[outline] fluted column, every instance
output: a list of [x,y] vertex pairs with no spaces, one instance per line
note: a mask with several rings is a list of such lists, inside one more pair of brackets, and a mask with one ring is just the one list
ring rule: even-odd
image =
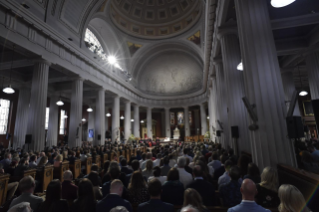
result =
[[224,75],[223,65],[221,59],[218,59],[214,61],[214,62],[216,70],[216,76],[217,96],[217,113],[220,113],[219,114],[216,125],[218,125],[218,129],[222,131],[220,139],[222,146],[225,148],[231,144],[230,140],[228,124],[227,103],[227,97],[225,84]]
[[97,95],[96,104],[95,123],[96,135],[94,141],[95,139],[95,145],[100,145],[105,143],[105,90],[102,88],[98,91]]
[[200,107],[201,121],[201,135],[204,135],[207,131],[207,116],[204,103],[202,103],[201,105],[200,103]]
[[165,108],[165,131],[166,137],[171,138],[171,134],[170,121],[170,113],[169,115],[170,111],[170,108]]
[[251,104],[256,104],[254,111],[258,117],[258,123],[259,129],[254,131],[250,131],[250,135],[252,150],[252,154],[253,160],[261,170],[264,166],[271,166],[276,167],[277,163],[282,163],[294,166],[295,162],[294,155],[292,149],[292,142],[288,141],[285,119],[286,110],[284,102],[284,92],[280,72],[273,34],[270,21],[267,1],[261,0],[235,0],[235,5],[238,22],[238,28],[244,68],[244,78],[246,95]]
[[57,95],[53,95],[50,99],[49,115],[49,119],[47,135],[47,145],[48,147],[57,146],[58,135],[59,119],[59,108],[57,104],[56,106],[56,102],[60,99],[59,98]]
[[70,117],[69,138],[69,145],[70,147],[74,147],[81,146],[82,142],[82,120],[83,90],[83,79],[81,78],[77,78],[79,79],[74,80],[72,84],[71,102]]
[[96,125],[95,118],[96,108],[94,107],[90,107],[94,110],[92,112],[88,112],[88,130],[93,130],[94,134],[94,137],[93,138],[89,138],[89,134],[87,140],[88,141],[93,142],[95,138],[97,136],[96,133],[95,123]]
[[46,61],[40,60],[42,61],[36,61],[34,68],[32,82],[31,93],[29,113],[28,120],[27,134],[32,134],[32,140],[30,145],[30,149],[36,151],[40,151],[44,149],[45,141],[45,117],[46,113],[47,95],[48,82],[49,70],[50,63]]
[[18,147],[22,148],[22,147],[25,143],[25,138],[27,130],[28,120],[29,109],[30,97],[30,89],[26,88],[24,88],[19,90],[19,96],[17,110],[15,125],[14,135],[13,142],[13,148],[15,149]]
[[152,131],[152,109],[151,107],[147,107],[147,135],[149,138],[153,138]]
[[[228,115],[228,132],[231,132],[231,126],[237,126],[239,131],[239,137],[237,141],[239,145],[237,145],[239,150],[238,152],[244,151],[251,152],[251,148],[249,139],[248,128],[248,120],[247,111],[243,103],[242,99],[245,95],[244,80],[242,71],[237,70],[237,66],[241,61],[240,49],[237,34],[237,28],[235,32],[231,30],[220,30],[218,36],[221,42],[222,55],[223,61],[223,66],[225,81],[226,95],[227,99]],[[234,147],[232,142],[230,142],[230,146]],[[228,138],[231,139],[231,134]]]
[[310,87],[311,99],[314,100],[318,100],[319,98],[319,57],[319,52],[317,51],[315,51],[306,56],[306,60],[308,73],[309,87]]
[[[294,82],[293,75],[292,70],[293,72],[293,68],[291,71],[285,71],[285,72],[281,74],[283,83],[285,97],[285,101],[287,109],[287,113],[289,111],[290,103],[291,103],[291,99],[293,94],[296,89]],[[301,116],[300,113],[298,102],[297,100],[293,113],[294,116]]]
[[131,132],[131,102],[127,101],[125,104],[125,115],[124,124],[125,140],[128,140],[129,136],[130,138]]
[[120,98],[119,96],[115,96],[113,101],[112,116],[112,141],[120,141]]
[[212,86],[209,90],[209,96],[208,100],[209,106],[209,124],[210,140],[215,141],[214,131],[215,127],[214,123],[216,118],[215,115],[215,105],[216,103],[214,101],[214,90]]
[[212,121],[212,126],[214,126],[216,141],[216,142],[221,143],[221,137],[217,137],[217,130],[220,130],[219,126],[217,122],[217,120],[220,120],[220,114],[218,112],[218,105],[219,103],[217,89],[216,77],[213,77],[212,82],[213,97],[213,101],[214,107],[212,112],[214,115],[214,117]]
[[185,108],[184,106],[184,118],[185,126],[184,124],[185,130],[185,136],[190,136],[190,132],[189,117],[189,109],[187,105]]
[[139,105],[134,105],[134,136],[136,137],[140,137],[140,124],[139,109]]

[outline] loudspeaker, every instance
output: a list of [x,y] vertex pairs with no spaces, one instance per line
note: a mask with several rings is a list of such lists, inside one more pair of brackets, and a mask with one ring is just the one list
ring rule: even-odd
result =
[[239,130],[238,126],[232,126],[231,128],[231,132],[232,138],[239,138]]
[[286,120],[287,128],[288,132],[288,136],[290,139],[295,138],[300,138],[304,137],[304,129],[301,117],[295,116],[291,116],[293,117],[287,117]]
[[318,130],[319,126],[319,99],[315,100],[312,100],[312,105],[315,119],[317,127]]
[[30,144],[32,140],[32,135],[31,134],[27,134],[25,137],[25,143],[26,143]]
[[217,137],[220,137],[221,136],[221,132],[222,131],[218,130],[216,132]]
[[10,140],[11,136],[11,134],[9,132],[6,136],[6,140]]
[[101,140],[101,136],[102,135],[98,134],[98,140]]

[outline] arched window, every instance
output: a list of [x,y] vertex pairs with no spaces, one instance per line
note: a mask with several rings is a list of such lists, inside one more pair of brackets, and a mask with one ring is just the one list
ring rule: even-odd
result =
[[86,44],[90,51],[94,52],[95,53],[104,60],[105,58],[105,56],[103,48],[100,43],[96,36],[94,35],[92,31],[87,28],[86,31],[84,40]]

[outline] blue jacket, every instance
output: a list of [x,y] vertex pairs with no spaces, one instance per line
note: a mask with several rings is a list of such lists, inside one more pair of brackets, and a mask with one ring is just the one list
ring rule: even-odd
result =
[[147,202],[140,204],[139,204],[137,212],[174,212],[174,206],[171,204],[160,201],[162,200],[156,199],[152,199]]
[[133,212],[131,204],[126,200],[122,199],[119,195],[113,194],[108,194],[108,195],[97,203],[96,208],[96,212],[107,212],[111,210],[113,208],[117,206],[124,206],[129,212]]
[[241,203],[233,207],[228,209],[228,212],[247,212],[251,211],[258,212],[270,212],[270,210],[266,209],[259,205],[255,202],[241,202]]

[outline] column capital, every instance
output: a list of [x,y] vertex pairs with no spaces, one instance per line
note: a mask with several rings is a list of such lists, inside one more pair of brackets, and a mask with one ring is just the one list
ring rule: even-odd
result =
[[51,66],[51,62],[48,61],[44,59],[40,58],[36,59],[33,59],[34,64],[45,64],[49,66]]
[[217,31],[217,37],[219,40],[223,38],[225,36],[230,35],[234,35],[238,37],[238,30],[237,25],[235,26],[223,27],[219,27]]

